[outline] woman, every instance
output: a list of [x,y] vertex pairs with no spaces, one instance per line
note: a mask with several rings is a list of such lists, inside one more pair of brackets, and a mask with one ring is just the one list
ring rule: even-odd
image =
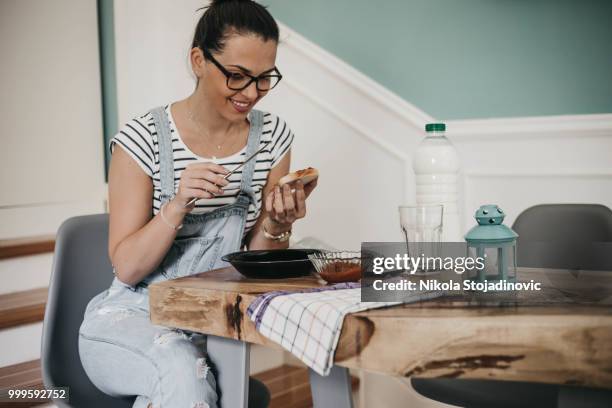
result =
[[[105,393],[115,396],[139,395],[134,406],[175,407],[213,407],[217,405],[215,381],[207,366],[200,335],[153,325],[149,319],[147,286],[152,282],[180,277],[223,266],[221,255],[246,247],[253,249],[286,248],[293,222],[305,216],[305,200],[316,185],[316,181],[307,185],[295,184],[293,193],[287,185],[280,189],[276,182],[289,171],[292,133],[286,123],[275,115],[254,110],[254,105],[282,79],[275,62],[279,34],[277,24],[264,7],[250,0],[214,0],[206,10],[196,27],[190,59],[197,82],[194,92],[185,99],[154,110],[127,123],[110,143],[112,157],[109,174],[110,227],[109,234],[109,253],[116,275],[109,289],[95,296],[88,304],[80,331],[79,350],[83,366],[93,383]],[[262,147],[257,156],[225,180],[224,176]]]

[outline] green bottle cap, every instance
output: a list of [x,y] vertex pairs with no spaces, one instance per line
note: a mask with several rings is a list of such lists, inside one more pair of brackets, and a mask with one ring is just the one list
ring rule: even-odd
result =
[[427,125],[426,123],[425,129],[427,132],[436,131],[445,131],[446,127],[444,123],[428,123]]

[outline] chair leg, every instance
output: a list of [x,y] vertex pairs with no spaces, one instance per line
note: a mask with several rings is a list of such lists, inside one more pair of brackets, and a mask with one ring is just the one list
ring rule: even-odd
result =
[[216,375],[217,389],[220,393],[219,398],[219,408],[248,408],[249,392],[249,368],[250,344],[241,341],[214,336],[207,336],[206,346],[208,358],[212,363]]
[[309,373],[311,388],[312,399],[314,408],[326,408],[330,407],[339,408],[353,408],[352,395],[352,391],[349,370],[343,367],[333,366],[329,376],[324,377],[309,369]]

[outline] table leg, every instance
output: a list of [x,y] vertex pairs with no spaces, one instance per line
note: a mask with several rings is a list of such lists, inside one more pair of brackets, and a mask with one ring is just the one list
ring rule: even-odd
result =
[[339,408],[353,408],[351,382],[348,368],[333,366],[328,377],[324,377],[309,369],[309,373],[313,406],[315,408],[326,408],[330,407]]
[[219,398],[219,408],[248,408],[250,348],[250,344],[242,341],[209,335],[207,338],[206,346],[208,358],[212,363],[216,374],[217,389],[220,393]]

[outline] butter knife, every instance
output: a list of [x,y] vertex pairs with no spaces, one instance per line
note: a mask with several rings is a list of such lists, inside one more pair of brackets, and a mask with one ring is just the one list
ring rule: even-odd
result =
[[[223,178],[227,180],[229,176],[230,176],[235,172],[240,169],[248,162],[254,158],[262,151],[267,147],[270,142],[271,141],[268,141],[258,150],[250,156],[242,163],[237,166],[225,175]],[[184,205],[184,208],[192,204],[200,198],[198,197],[194,197],[188,202]]]

